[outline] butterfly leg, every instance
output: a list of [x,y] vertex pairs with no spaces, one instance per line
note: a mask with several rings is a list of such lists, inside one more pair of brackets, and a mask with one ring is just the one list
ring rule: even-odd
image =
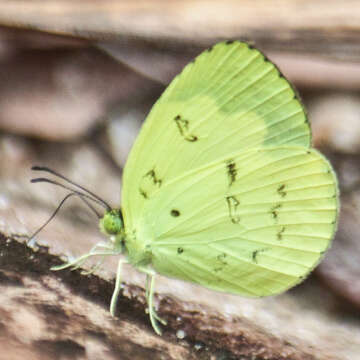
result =
[[[100,249],[108,250],[110,254],[110,255],[118,253],[113,244],[99,243],[95,244],[91,249],[89,253],[90,254],[94,254],[95,250]],[[90,270],[84,270],[80,273],[83,275],[89,275],[93,273],[102,266],[103,263],[106,257],[106,255],[102,255],[99,261],[93,266],[92,266]],[[78,263],[72,270],[74,270],[80,267],[86,260],[86,259],[81,262],[81,264]]]
[[155,331],[158,335],[161,335],[161,330],[158,324],[159,321],[162,325],[166,325],[166,321],[159,317],[157,314],[153,303],[155,286],[155,272],[146,268],[142,268],[141,271],[146,273],[146,293],[145,293],[147,304],[148,305],[147,312],[149,315],[152,326]]
[[[151,275],[147,274],[146,281],[146,298],[148,306],[149,306],[150,298],[154,296],[153,295],[155,287],[155,275]],[[156,320],[157,320],[164,325],[168,324],[167,323],[164,319],[160,318],[154,310],[153,314]],[[153,289],[151,294],[151,288]],[[146,311],[149,312],[149,310]]]
[[122,266],[123,264],[129,262],[125,259],[120,259],[118,265],[116,276],[115,286],[114,291],[112,295],[110,306],[110,312],[112,316],[115,316],[116,307],[117,301],[121,287],[121,274]]
[[[82,266],[88,258],[92,257],[93,256],[97,256],[116,255],[120,253],[117,249],[114,249],[113,245],[104,244],[102,243],[98,243],[89,251],[90,252],[79,257],[72,261],[65,263],[61,265],[52,267],[51,270],[56,271],[65,269],[70,267],[72,269],[70,270],[75,270]],[[90,270],[89,273],[93,272],[95,270]],[[103,251],[99,251],[99,249],[104,249]],[[96,267],[97,269],[97,264]]]
[[104,262],[105,258],[106,258],[105,255],[102,255],[100,259],[95,265],[90,268],[90,270],[85,270],[81,271],[81,274],[84,275],[89,275],[95,272],[95,271],[101,267]]

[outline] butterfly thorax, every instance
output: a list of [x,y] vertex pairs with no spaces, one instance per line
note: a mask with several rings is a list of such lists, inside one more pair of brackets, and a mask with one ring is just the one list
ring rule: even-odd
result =
[[125,242],[126,255],[127,255],[129,262],[138,267],[143,267],[151,263],[152,254],[150,245],[146,243],[142,237],[138,237],[136,231],[130,231],[132,232],[126,233]]
[[120,248],[124,254],[127,255],[129,262],[136,266],[145,266],[151,262],[151,253],[150,248],[145,241],[137,237],[136,231],[132,231],[126,232],[125,229],[122,214],[120,209],[112,209],[104,214],[103,218],[100,219],[99,225],[102,232],[113,239],[114,249],[117,253]]

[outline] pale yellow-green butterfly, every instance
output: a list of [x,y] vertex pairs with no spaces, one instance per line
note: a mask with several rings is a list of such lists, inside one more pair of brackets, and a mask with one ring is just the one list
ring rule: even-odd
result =
[[258,50],[243,42],[229,41],[219,43],[201,54],[174,79],[153,107],[140,132],[124,169],[121,210],[108,210],[100,221],[101,230],[111,238],[107,244],[99,244],[86,255],[55,269],[78,268],[89,256],[125,254],[126,258],[120,260],[110,310],[114,314],[121,283],[121,265],[127,261],[147,275],[147,299],[150,319],[155,332],[161,333],[157,320],[164,323],[157,315],[153,305],[155,273],[196,283],[215,290],[253,297],[278,294],[301,282],[319,262],[335,233],[339,206],[337,181],[335,174],[327,160],[311,146],[311,131],[303,106],[292,87],[275,66]]

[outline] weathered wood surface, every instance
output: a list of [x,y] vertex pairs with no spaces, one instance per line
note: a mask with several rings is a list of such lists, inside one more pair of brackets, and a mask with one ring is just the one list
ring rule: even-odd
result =
[[[147,75],[165,82],[172,78],[177,69],[167,70],[169,63],[162,58],[172,56],[171,63],[182,64],[206,47],[221,39],[244,39],[255,43],[263,50],[270,51],[288,76],[306,87],[356,89],[360,84],[360,45],[358,40],[360,33],[360,10],[358,1],[350,0],[340,3],[336,0],[285,0],[239,1],[231,0],[219,2],[210,0],[198,1],[189,1],[177,0],[169,2],[160,0],[142,1],[117,1],[113,0],[72,2],[65,0],[50,0],[45,2],[37,0],[25,1],[0,1],[0,25],[28,29],[36,29],[42,32],[67,36],[70,43],[76,44],[78,37],[112,49],[121,60],[137,67]],[[161,62],[160,70],[149,69],[150,59]]]
[[358,36],[360,28],[360,14],[359,3],[354,0],[342,1],[341,6],[337,0],[277,0],[243,1],[229,0],[220,2],[209,0],[202,1],[178,0],[168,2],[160,0],[142,1],[120,1],[113,0],[72,2],[67,0],[51,0],[44,2],[39,0],[23,1],[4,0],[0,5],[0,22],[4,25],[26,27],[61,34],[80,36],[87,38],[115,38],[119,41],[131,38],[145,39],[153,42],[168,41],[179,43],[191,43],[197,45],[202,42],[209,44],[220,38],[232,38],[240,36],[252,40],[266,42],[269,47],[274,48],[281,47],[287,49],[305,49],[320,54],[336,52],[339,47],[349,51],[342,55],[356,58],[360,51]]

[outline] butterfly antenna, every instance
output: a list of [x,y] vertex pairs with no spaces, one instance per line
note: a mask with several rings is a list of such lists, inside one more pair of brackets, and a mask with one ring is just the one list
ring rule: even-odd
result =
[[85,202],[86,206],[87,204],[91,210],[95,213],[98,218],[102,218],[101,217],[96,210],[83,196],[84,195],[75,192],[71,192],[64,197],[58,206],[53,213],[45,223],[37,230],[35,232],[29,239],[30,242],[44,227],[48,225],[50,221],[54,218],[67,199],[68,199],[72,196],[78,196],[81,200]]
[[[90,196],[90,195],[83,193],[56,181],[51,179],[45,178],[35,178],[30,180],[31,183],[35,183],[44,182],[52,184],[60,187],[70,191],[70,192],[75,194],[78,195],[84,202],[86,198],[87,199],[92,201],[103,207],[107,210],[111,210],[110,206],[108,209],[107,204],[105,204],[99,200]],[[88,206],[92,209],[94,208],[87,202],[86,203],[86,204],[91,206]]]
[[44,171],[49,173],[62,179],[80,189],[84,191],[88,194],[91,195],[94,201],[97,200],[97,203],[101,202],[105,208],[109,211],[112,209],[110,205],[101,198],[86,188],[74,182],[68,178],[57,172],[47,167],[43,166],[33,166],[31,169],[35,171]]

